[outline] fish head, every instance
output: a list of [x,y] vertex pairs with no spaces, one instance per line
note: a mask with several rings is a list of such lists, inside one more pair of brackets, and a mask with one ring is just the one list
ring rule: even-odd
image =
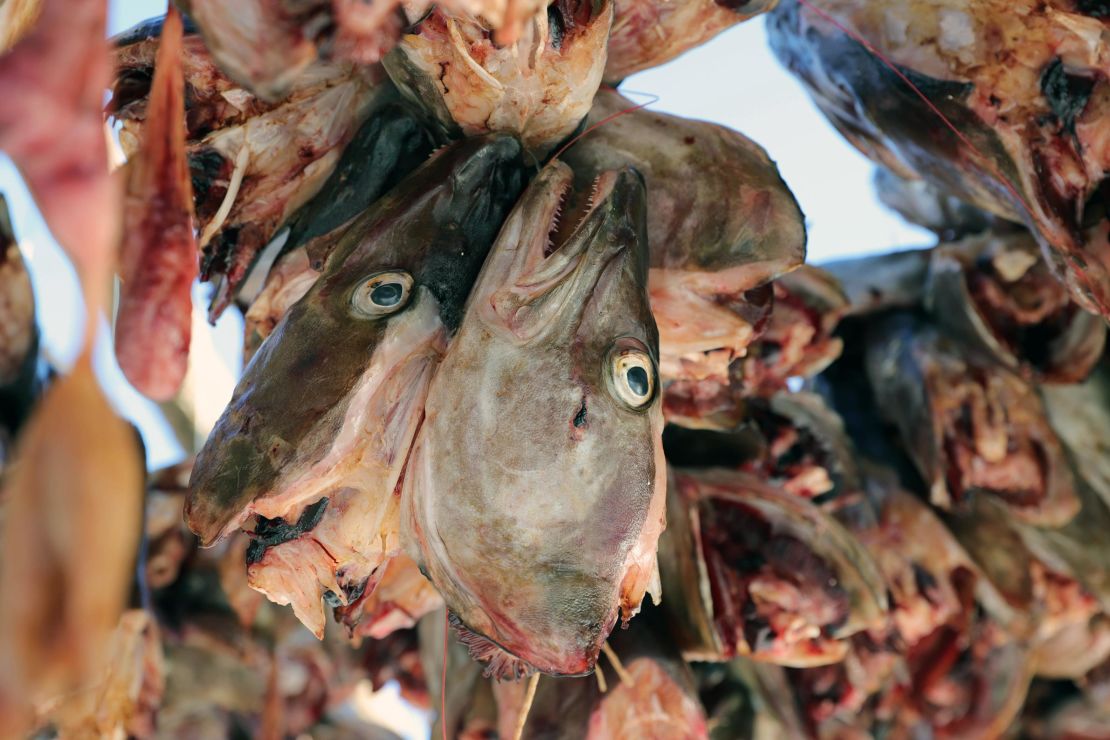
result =
[[382,495],[392,494],[419,419],[431,374],[444,350],[447,336],[457,328],[467,295],[499,225],[521,189],[522,168],[519,143],[506,135],[463,141],[436,154],[357,219],[328,258],[316,283],[289,311],[253,358],[194,466],[186,511],[187,522],[207,546],[255,513],[270,518],[287,516],[358,477],[362,487],[389,487]]
[[606,171],[590,187],[575,189],[572,169],[557,161],[539,173],[504,226],[476,285],[464,322],[429,396],[428,416],[406,486],[408,546],[441,592],[476,658],[490,660],[489,671],[503,677],[536,671],[559,675],[589,673],[621,607],[631,616],[655,576],[655,544],[662,528],[664,479],[657,363],[658,339],[646,293],[647,253],[644,181],[635,170]]

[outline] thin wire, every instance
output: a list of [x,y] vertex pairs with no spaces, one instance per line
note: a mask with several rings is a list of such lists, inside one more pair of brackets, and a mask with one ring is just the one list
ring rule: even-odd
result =
[[[557,159],[568,149],[589,133],[614,120],[622,116],[643,108],[656,102],[660,99],[659,96],[648,93],[633,93],[649,95],[651,99],[644,102],[616,112],[591,125],[584,130],[561,147],[551,158],[552,160]],[[616,88],[607,88],[614,90]]]

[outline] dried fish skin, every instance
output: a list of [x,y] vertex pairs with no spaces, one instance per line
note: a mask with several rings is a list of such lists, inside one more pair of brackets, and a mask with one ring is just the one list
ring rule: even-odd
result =
[[866,316],[893,309],[916,309],[922,305],[931,252],[928,248],[837,260],[823,264],[822,269],[836,279],[848,300],[847,317]]
[[664,602],[680,647],[688,660],[721,660],[741,655],[786,666],[805,667],[836,663],[845,656],[848,636],[883,623],[887,614],[886,586],[872,559],[837,522],[803,499],[770,487],[748,474],[724,470],[672,471],[668,505],[668,526],[660,546],[660,562],[665,592],[676,595]]
[[931,503],[943,509],[959,508],[973,492],[982,492],[1002,500],[1022,520],[1045,526],[1059,526],[1069,521],[1079,509],[1074,480],[1061,443],[1046,419],[1044,408],[1033,387],[1004,368],[986,366],[964,355],[952,342],[913,316],[905,314],[889,317],[877,323],[869,333],[865,367],[881,412],[898,430],[904,446],[925,482]]
[[575,130],[586,115],[601,82],[606,56],[606,42],[613,14],[611,0],[557,0],[549,5],[541,3],[522,25],[522,34],[503,47],[482,20],[454,10],[449,6],[437,6],[406,31],[397,47],[383,61],[392,79],[405,96],[429,112],[451,136],[471,136],[500,132],[518,135],[528,151],[541,158]]
[[328,258],[345,231],[358,216],[427,159],[434,150],[436,140],[432,131],[410,107],[399,102],[391,102],[377,107],[343,150],[335,169],[315,196],[288,219],[288,234],[277,258],[268,271],[261,292],[253,298],[245,316],[244,366],[290,307],[306,293],[321,273]]
[[[759,336],[771,315],[772,293],[765,283],[796,268],[804,261],[806,239],[802,212],[765,151],[742,134],[717,125],[639,109],[616,90],[601,89],[595,98],[586,126],[605,121],[560,156],[573,167],[583,185],[603,170],[632,165],[648,183],[648,237],[651,250],[649,285],[652,309],[660,331],[661,371],[666,382],[688,381],[671,392],[674,417],[719,427],[737,421],[728,366]],[[717,415],[721,421],[705,422]]]
[[1039,391],[1052,426],[1069,453],[1077,474],[1102,500],[1106,506],[1110,506],[1110,365],[1104,359],[1083,383],[1071,385],[1061,384],[1041,385]]
[[975,353],[1041,382],[1072,383],[1083,381],[1103,354],[1107,331],[1104,318],[1088,313],[1073,303],[1066,288],[1052,276],[1032,236],[1022,232],[1008,235],[987,234],[936,247],[931,254],[925,301],[941,329]]
[[403,530],[406,550],[439,589],[476,658],[489,660],[490,674],[513,678],[536,670],[557,675],[589,673],[619,613],[626,621],[638,612],[646,592],[659,593],[655,546],[664,524],[664,480],[657,364],[657,336],[647,297],[646,197],[643,179],[631,169],[603,173],[592,189],[577,188],[571,168],[556,160],[539,173],[505,223],[471,295],[470,308],[433,381],[422,426],[405,476]]
[[[1026,224],[1036,235],[1052,271],[1067,284],[1076,302],[1091,312],[1110,316],[1110,224],[1104,203],[1110,162],[1106,120],[1110,110],[1110,47],[1105,40],[1106,19],[1087,15],[1066,4],[983,0],[958,6],[939,0],[910,4],[820,0],[815,6],[857,34],[899,68],[917,92],[876,55],[799,0],[787,0],[770,13],[768,26],[772,46],[782,62],[803,81],[826,116],[865,155],[904,177],[924,179],[955,196],[1006,219]],[[937,110],[960,132],[958,136],[943,124]]]
[[[708,305],[711,299],[739,299],[742,294],[798,267],[805,259],[805,238],[803,214],[767,153],[753,141],[723,126],[640,109],[631,111],[586,134],[561,156],[576,171],[579,181],[589,180],[602,170],[631,165],[643,175],[648,185],[648,235],[651,248],[651,281],[661,289],[672,284],[699,294]],[[615,90],[602,89],[597,94],[586,124],[591,125],[636,105]],[[666,316],[665,305],[657,305],[653,286],[653,312]],[[667,345],[667,332],[661,329],[661,343]]]
[[613,26],[610,33],[604,79],[614,85],[634,73],[663,64],[708,41],[732,26],[750,19],[773,8],[778,0],[693,0],[689,2],[672,2],[668,0],[616,0]]

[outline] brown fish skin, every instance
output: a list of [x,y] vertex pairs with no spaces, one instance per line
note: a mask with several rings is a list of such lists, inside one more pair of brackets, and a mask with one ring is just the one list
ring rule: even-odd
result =
[[182,64],[183,23],[180,15],[171,5],[162,32],[140,150],[129,161],[124,206],[124,234],[120,258],[121,291],[115,331],[116,355],[125,377],[138,390],[153,400],[166,401],[176,395],[186,372],[191,330],[191,286],[198,273],[198,251],[194,234],[193,195],[186,151],[184,84]]
[[637,72],[666,63],[693,48],[707,42],[726,29],[774,8],[778,0],[688,0],[684,3],[670,0],[615,0],[615,15],[608,45],[608,59],[605,69],[604,81],[614,84]]
[[[340,237],[317,280],[290,309],[256,353],[193,468],[185,516],[205,547],[241,527],[252,532],[246,561],[249,584],[278,604],[288,604],[313,633],[322,638],[327,620],[325,606],[347,607],[373,590],[388,559],[400,552],[398,488],[423,411],[429,383],[461,318],[464,303],[490,244],[521,188],[523,177],[520,143],[505,135],[464,140],[440,151],[358,217]],[[394,289],[392,304],[375,304],[377,288]],[[290,397],[290,387],[301,387],[301,395]]]
[[105,644],[127,605],[141,528],[143,463],[134,430],[114,413],[93,375],[90,353],[86,350],[70,372],[50,388],[22,435],[3,490],[4,511],[0,558],[0,679],[0,703],[8,706],[0,715],[5,737],[25,720],[30,706],[85,686],[103,666]]
[[[532,671],[572,675],[589,672],[620,610],[628,620],[657,581],[654,545],[663,526],[664,480],[656,360],[657,337],[646,294],[647,252],[643,180],[632,170],[602,173],[594,191],[573,188],[571,168],[554,161],[537,176],[505,224],[470,298],[468,313],[433,382],[426,406],[426,419],[412,453],[402,495],[404,546],[440,591],[477,657],[490,659],[489,673],[513,677]],[[556,215],[565,196],[561,226],[555,227]]]
[[107,293],[120,227],[119,187],[109,174],[106,138],[101,110],[103,92],[109,85],[111,74],[110,60],[104,35],[106,22],[105,0],[44,0],[38,22],[0,61],[0,84],[11,102],[0,111],[0,149],[10,156],[22,174],[52,234],[75,263],[89,299],[89,315],[94,316],[107,305]]

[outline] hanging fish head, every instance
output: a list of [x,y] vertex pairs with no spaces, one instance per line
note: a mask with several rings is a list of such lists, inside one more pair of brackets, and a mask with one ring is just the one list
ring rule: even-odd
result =
[[645,185],[633,169],[603,172],[592,186],[577,190],[571,168],[557,161],[541,171],[506,222],[479,277],[464,320],[430,392],[424,424],[410,460],[403,497],[402,536],[406,547],[440,590],[473,656],[489,662],[489,674],[515,678],[535,670],[559,676],[588,673],[620,610],[627,619],[637,611],[645,592],[659,581],[654,552],[663,524],[665,476],[661,442],[662,419],[657,371],[657,331],[648,305]]
[[458,326],[465,300],[497,230],[522,187],[521,145],[509,136],[470,139],[439,152],[359,217],[321,268],[323,274],[301,300],[294,304],[248,365],[230,403],[195,462],[186,512],[189,525],[207,546],[254,515],[294,521],[324,496],[353,487],[376,492],[385,500],[393,494],[421,416],[425,394],[448,337]]

